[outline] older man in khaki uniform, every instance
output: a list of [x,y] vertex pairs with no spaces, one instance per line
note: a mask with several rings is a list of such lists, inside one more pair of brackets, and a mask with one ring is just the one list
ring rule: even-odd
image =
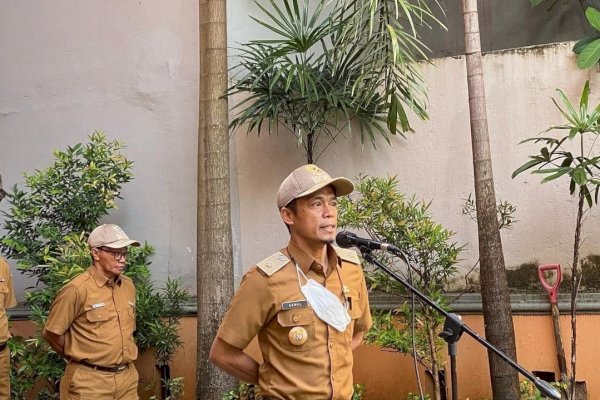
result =
[[6,312],[6,308],[11,308],[17,305],[12,283],[12,277],[7,263],[4,259],[0,257],[0,400],[6,400],[10,399],[10,381],[9,377],[10,363],[10,353],[7,346],[7,342],[11,336],[8,327],[8,320]]
[[67,359],[68,363],[60,384],[60,399],[69,399],[137,399],[138,374],[133,364],[137,357],[138,351],[133,338],[135,327],[135,289],[131,280],[123,275],[129,246],[139,246],[139,242],[130,239],[119,226],[111,224],[105,224],[94,229],[88,239],[93,262],[91,267],[62,287],[51,307],[50,313],[44,328],[43,335],[54,350]]
[[[293,171],[280,186],[276,201],[282,218],[291,236],[287,246],[260,262],[246,273],[230,305],[211,348],[210,360],[228,373],[241,380],[259,385],[260,394],[268,399],[293,400],[351,399],[353,391],[352,367],[353,363],[353,350],[362,343],[363,334],[372,324],[365,281],[357,254],[352,251],[333,247],[337,224],[337,196],[349,194],[353,189],[352,183],[344,178],[333,179],[316,165],[305,165]],[[257,336],[264,362],[260,365],[242,351]]]

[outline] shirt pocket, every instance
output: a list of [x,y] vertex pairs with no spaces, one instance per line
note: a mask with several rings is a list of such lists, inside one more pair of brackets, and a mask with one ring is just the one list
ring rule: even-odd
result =
[[[277,315],[278,335],[280,339],[281,346],[285,349],[295,352],[302,352],[310,350],[316,345],[315,334],[315,315],[312,309],[300,309],[282,310]],[[303,340],[303,335],[306,335],[306,341]]]
[[103,338],[107,336],[107,332],[109,328],[108,323],[110,317],[108,308],[104,305],[94,305],[86,308],[85,315],[86,313],[86,319],[89,324],[91,332],[95,334],[99,338]]

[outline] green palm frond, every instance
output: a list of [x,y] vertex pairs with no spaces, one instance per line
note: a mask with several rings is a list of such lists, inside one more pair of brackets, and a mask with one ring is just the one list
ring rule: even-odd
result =
[[425,82],[420,72],[419,63],[427,59],[428,47],[419,39],[417,27],[441,24],[425,1],[387,0],[341,0],[337,2],[288,0],[269,0],[267,5],[256,3],[265,19],[251,18],[269,30],[274,37],[266,40],[252,40],[242,46],[234,71],[236,81],[227,91],[228,96],[240,94],[244,96],[234,108],[239,111],[229,124],[232,131],[244,126],[248,133],[255,131],[259,134],[264,124],[268,121],[268,133],[273,132],[281,124],[287,127],[311,158],[314,146],[321,135],[328,140],[325,149],[345,130],[351,133],[353,125],[359,127],[361,140],[375,144],[378,136],[390,143],[390,136],[411,131],[408,115],[410,109],[418,118],[427,119]]

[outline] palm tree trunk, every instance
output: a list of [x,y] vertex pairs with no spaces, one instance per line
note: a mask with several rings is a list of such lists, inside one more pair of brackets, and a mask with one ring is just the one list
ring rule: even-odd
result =
[[233,290],[233,263],[231,229],[230,205],[228,110],[227,99],[223,97],[227,87],[228,76],[227,63],[226,14],[226,0],[199,0],[199,45],[200,69],[198,154],[197,231],[197,342],[196,399],[209,400],[220,399],[225,392],[234,386],[234,380],[209,363],[208,358],[211,345]]
[[[474,174],[480,259],[480,273],[486,338],[511,358],[516,359],[516,351],[510,301],[508,290],[502,246],[496,212],[496,204],[486,110],[477,6],[477,0],[463,0],[466,52],[466,58]],[[519,398],[518,373],[490,351],[488,351],[493,396],[494,400],[513,400]]]

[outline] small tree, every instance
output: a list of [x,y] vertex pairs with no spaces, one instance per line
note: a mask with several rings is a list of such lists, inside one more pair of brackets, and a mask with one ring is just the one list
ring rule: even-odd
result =
[[[407,199],[398,191],[396,178],[361,177],[356,185],[358,197],[340,198],[340,226],[365,230],[372,238],[393,244],[403,250],[410,265],[406,266],[396,260],[380,256],[381,260],[393,266],[419,289],[443,308],[448,308],[448,304],[442,293],[444,285],[450,277],[456,273],[456,264],[458,256],[463,247],[451,241],[453,233],[431,219],[429,212],[430,203]],[[441,399],[441,383],[439,378],[442,364],[439,353],[444,346],[443,340],[437,336],[445,319],[424,303],[415,308],[406,301],[394,311],[398,320],[389,313],[376,313],[374,327],[367,335],[367,341],[404,353],[410,353],[431,375],[433,380],[436,400]],[[378,270],[367,274],[371,288],[405,296],[409,294],[403,286]],[[403,328],[398,329],[398,321]]]
[[[68,147],[66,151],[54,151],[54,164],[24,177],[28,191],[22,191],[15,186],[9,196],[10,210],[4,213],[6,234],[0,240],[0,252],[18,261],[17,269],[25,275],[36,279],[35,290],[26,293],[26,301],[32,310],[32,321],[36,327],[35,337],[26,339],[17,338],[11,343],[13,395],[15,399],[24,399],[27,391],[38,382],[46,382],[45,388],[38,394],[38,399],[57,398],[60,378],[65,366],[64,360],[51,350],[41,335],[51,304],[60,288],[68,281],[88,268],[92,262],[86,240],[87,235],[116,204],[122,185],[132,179],[132,163],[118,152],[125,145],[117,141],[107,141],[104,134],[96,131],[90,138],[90,143]],[[177,281],[169,280],[163,290],[157,292],[151,282],[148,258],[154,253],[152,247],[145,243],[142,247],[130,249],[126,274],[132,278],[137,290],[136,341],[141,351],[151,348],[155,350],[158,366],[167,366],[176,347],[181,344],[177,331],[183,303],[188,297]]]
[[[406,110],[411,110],[420,118],[427,119],[424,80],[420,74],[418,62],[426,59],[426,46],[419,40],[416,26],[431,23],[442,23],[436,19],[426,1],[388,0],[346,0],[334,2],[317,2],[316,6],[307,0],[283,0],[283,8],[270,0],[271,10],[257,2],[267,18],[254,20],[272,32],[274,39],[254,40],[244,44],[240,50],[240,61],[234,68],[240,75],[237,81],[229,88],[228,95],[243,94],[248,96],[235,106],[241,110],[229,125],[233,130],[245,124],[249,133],[255,128],[260,136],[262,126],[266,125],[269,133],[277,129],[280,123],[293,135],[298,146],[304,146],[308,164],[316,161],[325,149],[343,132],[351,132],[352,122],[359,124],[361,140],[369,139],[374,144],[377,135],[389,142],[389,135],[402,134],[411,130]],[[316,145],[322,137],[325,142],[316,154]]]
[[595,148],[600,128],[600,104],[590,111],[588,102],[590,91],[589,81],[586,81],[579,102],[579,108],[575,107],[561,90],[556,89],[562,103],[561,107],[553,98],[554,103],[566,120],[565,124],[550,127],[541,133],[562,132],[566,133],[557,137],[547,136],[532,137],[521,142],[526,143],[530,142],[542,144],[538,154],[529,156],[530,160],[513,172],[513,178],[525,171],[533,169],[531,173],[544,175],[542,183],[549,182],[566,176],[569,181],[569,193],[578,197],[575,225],[571,280],[571,375],[569,379],[569,399],[575,399],[576,363],[576,301],[581,279],[580,257],[581,235],[584,212],[598,202],[598,197],[600,190],[600,155]]

